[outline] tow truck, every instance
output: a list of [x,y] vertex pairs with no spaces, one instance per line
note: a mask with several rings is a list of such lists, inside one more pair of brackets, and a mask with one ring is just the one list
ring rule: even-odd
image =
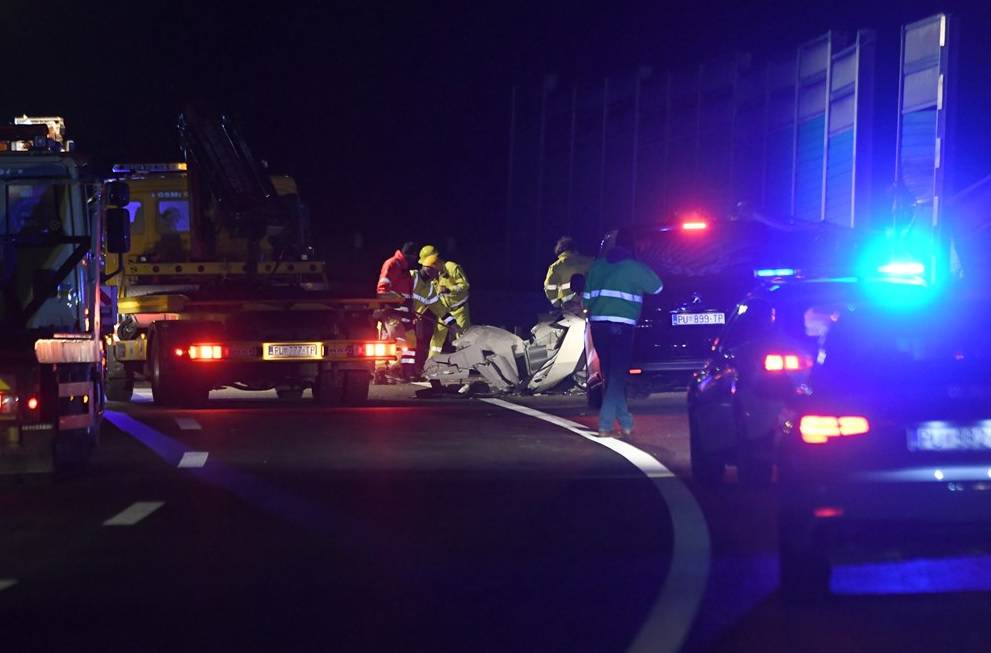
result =
[[65,140],[65,121],[58,117],[36,118],[23,117],[0,127],[0,313],[0,465],[0,474],[24,475],[64,471],[84,467],[99,439],[103,402],[103,363],[101,341],[100,298],[102,265],[101,248],[113,254],[128,250],[127,187],[119,183],[102,184],[83,157],[70,150],[72,143]]
[[310,242],[308,214],[290,177],[273,177],[253,154],[228,116],[211,119],[189,107],[179,118],[178,133],[185,161],[162,164],[114,165],[114,180],[127,182],[132,194],[126,207],[133,233],[132,253],[119,257],[109,294],[116,308],[112,333],[107,333],[108,357],[107,397],[112,401],[130,401],[136,377],[149,380],[155,403],[171,406],[203,406],[212,389],[227,387],[250,391],[275,389],[280,399],[300,399],[308,388],[320,405],[365,403],[376,362],[396,359],[396,342],[379,339],[374,315],[391,307],[393,302],[372,298],[343,297],[331,291],[322,261],[316,259]]

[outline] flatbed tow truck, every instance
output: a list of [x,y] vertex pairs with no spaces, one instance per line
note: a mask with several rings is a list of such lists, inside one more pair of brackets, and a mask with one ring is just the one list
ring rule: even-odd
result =
[[186,161],[180,163],[115,166],[115,180],[126,181],[132,193],[127,207],[132,227],[132,253],[119,259],[109,295],[116,308],[113,332],[107,334],[108,356],[107,397],[117,401],[130,401],[136,377],[149,380],[156,404],[191,407],[204,405],[211,389],[227,387],[245,390],[276,390],[280,399],[298,399],[310,388],[317,403],[328,405],[365,403],[376,362],[396,359],[396,342],[379,339],[374,314],[394,304],[375,298],[346,297],[330,290],[323,261],[316,260],[309,242],[309,220],[290,177],[274,177],[255,159],[228,117],[208,121],[190,108],[179,119],[179,134]]
[[67,149],[62,118],[22,118],[11,125],[0,125],[0,359],[0,474],[20,477],[83,468],[98,443],[103,406],[103,354],[101,344],[100,297],[102,265],[101,248],[112,253],[127,251],[127,212],[119,206],[127,202],[126,186],[116,183],[104,185],[90,169],[86,159]]

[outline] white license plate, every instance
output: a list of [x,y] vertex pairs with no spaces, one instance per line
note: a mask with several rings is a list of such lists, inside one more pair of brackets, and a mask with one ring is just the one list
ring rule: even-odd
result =
[[707,313],[678,313],[672,314],[672,326],[678,326],[707,325],[720,325],[725,324],[725,313],[719,312],[711,312]]
[[962,425],[940,422],[922,423],[908,430],[908,449],[914,451],[986,451],[991,450],[991,419],[975,423]]
[[294,343],[292,344],[267,344],[265,350],[265,359],[272,359],[281,360],[288,359],[313,359],[322,357],[322,345],[319,343]]

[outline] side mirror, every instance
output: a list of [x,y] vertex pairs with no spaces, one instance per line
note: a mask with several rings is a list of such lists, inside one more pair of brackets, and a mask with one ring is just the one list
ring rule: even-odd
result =
[[118,181],[110,181],[105,184],[106,205],[117,207],[125,207],[130,201],[129,187],[126,182]]
[[121,254],[127,253],[130,249],[130,214],[128,210],[123,208],[109,208],[105,210],[106,220],[106,241],[107,249],[108,253]]

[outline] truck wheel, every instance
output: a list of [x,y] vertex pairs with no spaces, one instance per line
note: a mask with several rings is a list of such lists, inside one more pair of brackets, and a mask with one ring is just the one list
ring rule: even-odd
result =
[[277,395],[280,400],[291,401],[297,401],[301,399],[303,394],[303,389],[298,387],[288,387],[284,388],[276,388]]
[[210,386],[193,379],[182,378],[168,357],[168,342],[163,342],[165,336],[161,335],[152,340],[150,350],[151,381],[153,398],[156,404],[169,407],[201,407],[208,402]]
[[336,406],[344,402],[345,388],[345,383],[344,374],[331,371],[325,371],[319,373],[313,387],[313,395],[315,400],[319,405],[328,406]]
[[831,570],[829,559],[822,539],[813,529],[810,517],[804,516],[793,507],[783,506],[779,511],[779,553],[780,589],[783,596],[790,600],[814,600],[828,595]]
[[343,397],[344,403],[351,405],[359,405],[367,402],[369,394],[370,376],[367,372],[358,370],[351,370],[344,373],[344,392]]
[[689,415],[690,452],[692,475],[695,482],[702,486],[711,487],[721,485],[723,478],[725,465],[720,452],[709,450],[703,447],[701,441],[702,437],[694,410],[690,410]]
[[108,378],[106,384],[106,398],[112,401],[123,402],[128,402],[132,399],[134,384],[133,374],[126,377],[118,378]]

